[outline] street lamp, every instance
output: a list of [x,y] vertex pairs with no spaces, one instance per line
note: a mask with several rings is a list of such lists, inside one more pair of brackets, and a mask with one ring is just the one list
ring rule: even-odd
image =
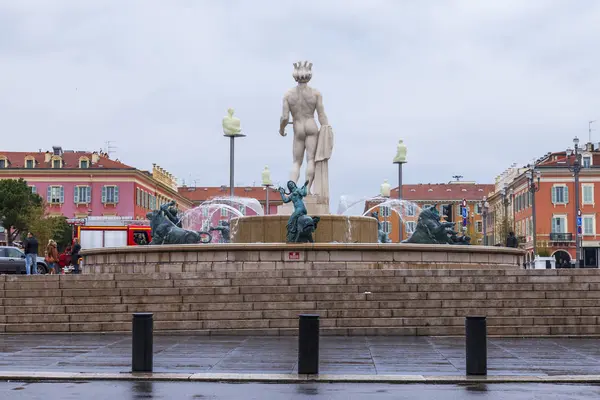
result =
[[[508,185],[505,183],[501,193],[502,197],[502,201],[504,208],[504,221],[506,229],[508,230],[509,226],[508,221],[508,206],[512,204],[512,199],[514,195],[514,191],[513,188],[508,189]],[[508,234],[508,231],[503,233]]]
[[[581,160],[582,156],[579,150],[579,140],[576,136],[573,140],[574,150],[570,149],[566,149],[567,163],[567,168],[574,174],[575,196],[575,215],[576,227],[575,231],[576,257],[576,264],[578,261],[581,265],[581,256],[579,226],[577,219],[580,215],[579,201],[580,195],[579,178],[579,174],[582,168],[582,164]],[[571,161],[571,156],[575,155],[573,161]]]
[[[404,140],[399,140],[397,147],[397,153],[393,160],[393,163],[398,165],[398,199],[402,201],[402,165],[407,162],[407,148],[403,141]],[[399,212],[399,242],[402,242],[403,238],[404,225],[403,223],[402,216]]]
[[[533,257],[535,261],[537,249],[536,221],[536,210],[535,193],[539,191],[540,187],[541,171],[534,166],[527,171],[528,187],[529,195],[531,196],[532,216],[532,226],[533,233],[532,237],[533,241]],[[534,175],[537,180],[537,185],[534,179]]]
[[268,215],[270,214],[269,195],[270,188],[272,185],[271,175],[268,166],[265,166],[263,171],[262,172],[262,186],[264,186],[266,191],[266,214]]
[[483,242],[484,246],[488,246],[487,233],[487,219],[489,207],[489,203],[486,196],[485,195],[480,203],[480,207],[482,211],[483,233]]

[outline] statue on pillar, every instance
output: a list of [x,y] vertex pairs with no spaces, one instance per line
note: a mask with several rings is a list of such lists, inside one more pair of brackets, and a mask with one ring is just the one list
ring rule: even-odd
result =
[[[306,153],[307,166],[306,171],[306,177],[308,193],[322,197],[324,201],[328,201],[329,195],[328,162],[333,150],[333,132],[325,113],[322,96],[319,91],[307,85],[312,77],[312,63],[306,61],[294,63],[293,77],[299,85],[291,89],[284,95],[282,113],[279,132],[281,136],[286,136],[285,128],[290,123],[289,118],[290,112],[293,118],[292,122],[294,135],[293,144],[293,165],[289,181],[298,182],[300,171]],[[318,127],[314,117],[316,111],[321,128]]]

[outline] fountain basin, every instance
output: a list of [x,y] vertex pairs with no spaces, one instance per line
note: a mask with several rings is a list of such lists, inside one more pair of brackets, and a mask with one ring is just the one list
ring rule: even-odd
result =
[[223,244],[166,245],[158,246],[136,246],[113,248],[102,248],[83,251],[84,261],[83,274],[114,273],[191,273],[212,271],[216,272],[294,270],[358,270],[443,269],[520,269],[523,261],[524,251],[512,248],[480,246],[437,245],[415,244],[354,244],[332,243],[298,244],[275,243],[263,244],[254,243],[242,244]]
[[[313,239],[317,243],[377,243],[377,220],[371,217],[331,215],[321,215],[317,228],[313,235]],[[232,241],[236,243],[284,243],[286,239],[286,226],[290,215],[267,215],[265,216],[248,216],[241,218],[235,218],[231,220]]]

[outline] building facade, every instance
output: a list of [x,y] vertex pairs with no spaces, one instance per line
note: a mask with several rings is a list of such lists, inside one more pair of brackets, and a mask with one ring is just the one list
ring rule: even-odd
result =
[[[269,187],[269,212],[267,212],[266,203],[266,188],[261,186],[257,187],[251,186],[246,187],[234,187],[234,196],[243,198],[256,199],[260,204],[264,214],[277,214],[277,207],[282,204],[280,193],[273,187]],[[197,206],[206,201],[221,198],[226,198],[230,196],[230,191],[228,186],[212,187],[195,187],[183,186],[178,189],[180,194],[192,202]],[[254,210],[242,204],[236,204],[236,206],[243,215],[255,215]],[[223,217],[229,216],[225,209]]]
[[179,208],[184,211],[192,207],[194,203],[178,193],[176,181],[174,177],[154,164],[152,172],[142,171],[116,160],[110,159],[107,154],[97,152],[65,151],[60,147],[54,147],[51,152],[0,152],[0,179],[24,179],[35,193],[39,194],[47,203],[49,215],[62,215],[68,218],[107,217],[123,217],[133,219],[145,219],[148,212],[156,208],[158,204],[173,200],[177,202]]
[[[559,266],[579,264],[576,259],[577,208],[581,210],[581,228],[580,236],[581,258],[585,267],[597,267],[600,256],[600,235],[597,215],[600,210],[600,204],[596,205],[595,199],[600,197],[600,152],[597,144],[587,143],[581,151],[581,169],[579,175],[579,188],[575,187],[573,168],[575,155],[568,156],[566,151],[549,153],[537,160],[534,167],[540,176],[539,187],[536,192],[529,191],[530,184],[526,173],[533,168],[529,166],[507,170],[497,181],[495,192],[489,198],[492,225],[490,227],[494,242],[501,243],[506,230],[501,225],[509,225],[520,239],[521,245],[527,252],[526,261],[534,260],[533,232],[535,228],[536,235],[536,251],[538,256],[553,256]],[[533,204],[534,200],[536,210],[535,227],[533,221]],[[575,202],[576,190],[579,190],[579,206]],[[537,178],[533,179],[537,187]]]
[[[478,184],[471,182],[456,181],[445,184],[404,184],[402,191],[402,198],[414,204],[415,208],[409,204],[404,207],[393,207],[380,206],[381,202],[386,200],[380,199],[366,202],[364,211],[370,213],[376,210],[384,230],[388,233],[392,242],[400,242],[399,224],[401,215],[404,220],[403,239],[410,237],[415,230],[420,208],[429,207],[435,205],[442,216],[442,219],[451,222],[456,222],[456,229],[462,229],[461,203],[466,199],[467,205],[467,226],[462,230],[472,237],[472,244],[482,244],[483,232],[483,220],[482,216],[484,199],[493,189],[494,185],[486,184]],[[398,198],[398,186],[390,192],[390,198]]]

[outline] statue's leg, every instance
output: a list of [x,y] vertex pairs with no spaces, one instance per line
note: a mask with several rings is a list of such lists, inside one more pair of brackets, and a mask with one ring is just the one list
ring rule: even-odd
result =
[[306,137],[305,133],[304,128],[301,123],[296,123],[298,124],[294,124],[294,131],[293,154],[293,164],[291,173],[290,180],[296,183],[298,183],[300,173],[300,169],[302,165],[304,156],[305,148],[305,141]]

